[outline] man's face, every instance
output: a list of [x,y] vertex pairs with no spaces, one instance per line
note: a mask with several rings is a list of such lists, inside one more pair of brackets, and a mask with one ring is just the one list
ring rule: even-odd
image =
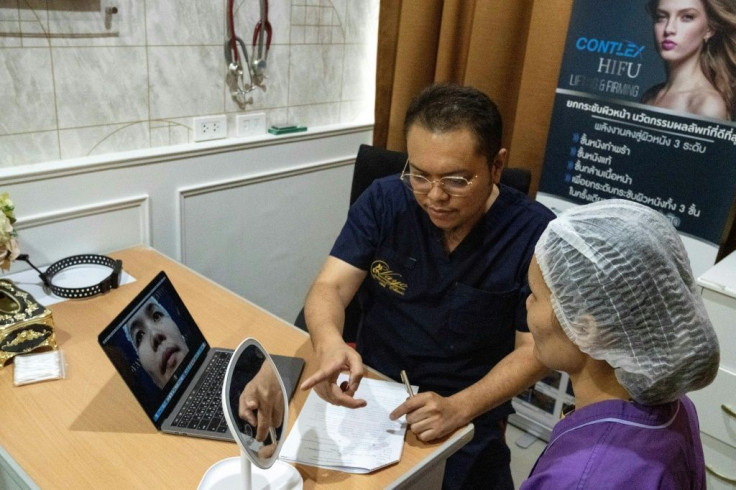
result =
[[177,326],[166,311],[155,301],[149,301],[133,318],[128,326],[130,334],[138,354],[141,364],[159,387],[163,387],[178,367],[189,351],[184,338]]
[[494,161],[494,165],[489,165],[485,156],[476,152],[476,144],[472,132],[465,128],[438,133],[434,133],[417,124],[410,127],[407,136],[407,150],[409,157],[407,172],[424,176],[431,181],[450,176],[460,176],[472,182],[468,194],[463,196],[451,196],[444,191],[440,185],[435,184],[428,194],[414,194],[420,206],[427,212],[432,223],[445,232],[467,232],[477,223],[491,205],[489,200],[494,183],[498,182],[506,150],[501,150]]

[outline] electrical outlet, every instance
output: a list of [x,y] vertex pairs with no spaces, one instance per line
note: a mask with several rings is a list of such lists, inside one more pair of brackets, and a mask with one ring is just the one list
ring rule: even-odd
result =
[[194,132],[194,141],[197,142],[225,138],[227,137],[227,120],[225,115],[218,115],[214,116],[195,117],[193,120]]
[[266,133],[266,117],[265,113],[261,112],[257,113],[244,114],[236,116],[237,126],[237,136],[240,137],[258,135]]

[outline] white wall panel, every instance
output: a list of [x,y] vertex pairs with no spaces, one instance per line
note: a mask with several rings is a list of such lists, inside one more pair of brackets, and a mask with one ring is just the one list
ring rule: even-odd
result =
[[[82,253],[102,253],[146,243],[290,322],[297,316],[310,283],[324,260],[346,217],[354,162],[360,144],[372,141],[372,126],[320,128],[296,135],[242,139],[238,141],[214,141],[159,150],[142,151],[11,168],[0,168],[0,192],[8,192],[15,203],[21,252],[28,253],[36,266],[45,266],[62,257]],[[10,272],[27,269],[24,263],[15,263]]]
[[[58,210],[21,219],[16,223],[15,227],[19,235],[19,245],[22,252],[28,254],[35,265],[46,265],[65,257],[83,253],[103,253],[139,245],[150,245],[149,233],[150,223],[148,196],[138,196],[126,200],[96,203],[89,206]],[[13,271],[19,271],[23,269],[20,264],[13,266]]]
[[300,309],[308,287],[328,253],[346,217],[353,160],[333,162],[321,165],[203,186],[182,191],[181,198],[182,262],[288,321],[293,321]]

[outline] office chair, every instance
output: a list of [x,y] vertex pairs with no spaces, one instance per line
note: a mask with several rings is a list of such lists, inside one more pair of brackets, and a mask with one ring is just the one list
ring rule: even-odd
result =
[[[349,204],[352,205],[367,187],[377,178],[400,173],[406,163],[407,157],[406,153],[380,148],[361,143],[355,163]],[[500,179],[501,183],[528,195],[532,175],[529,170],[522,168],[504,168]],[[360,303],[354,298],[346,308],[343,336],[346,342],[355,342],[361,317]],[[295,320],[294,325],[307,331],[303,308]]]
[[500,183],[517,190],[528,196],[531,182],[531,173],[529,169],[516,167],[512,168],[507,167],[503,169],[500,179]]

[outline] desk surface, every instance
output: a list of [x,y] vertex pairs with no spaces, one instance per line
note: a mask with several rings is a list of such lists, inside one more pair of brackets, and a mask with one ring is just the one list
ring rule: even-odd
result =
[[[163,434],[156,430],[97,343],[97,335],[160,270],[165,270],[212,346],[234,348],[246,337],[256,337],[271,354],[297,355],[307,361],[305,375],[314,371],[311,346],[305,333],[181,265],[148,248],[135,248],[110,255],[123,260],[124,268],[137,280],[105,295],[83,300],[69,300],[52,306],[57,342],[67,361],[67,379],[14,387],[13,382],[13,365],[0,369],[0,445],[40,488],[196,488],[206,470],[219,460],[238,455],[237,446],[233,443]],[[368,475],[354,475],[296,464],[306,488],[383,488],[408,479],[421,469],[452,454],[472,436],[472,427],[466,427],[439,443],[425,444],[407,432],[401,462]],[[290,429],[306,399],[306,392],[297,391],[290,405]]]

